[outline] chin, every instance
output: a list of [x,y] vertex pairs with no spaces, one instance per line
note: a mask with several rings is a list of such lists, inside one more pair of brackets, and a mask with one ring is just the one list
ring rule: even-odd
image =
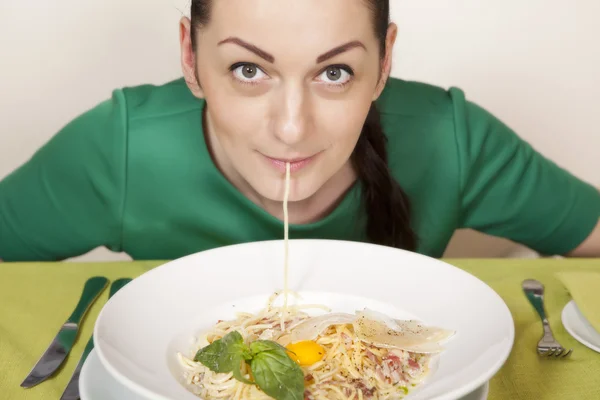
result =
[[[272,180],[264,180],[256,183],[253,187],[254,189],[260,196],[272,201],[282,202],[284,200],[285,180],[279,179],[274,179]],[[314,195],[320,187],[316,185],[297,185],[293,179],[290,184],[289,202],[296,202],[304,200]]]

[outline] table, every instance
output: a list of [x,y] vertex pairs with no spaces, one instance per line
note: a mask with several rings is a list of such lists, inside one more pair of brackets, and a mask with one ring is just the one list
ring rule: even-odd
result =
[[[513,350],[505,365],[491,381],[490,400],[521,399],[600,399],[600,355],[580,344],[565,331],[560,318],[562,309],[570,299],[568,292],[554,274],[563,271],[600,271],[600,259],[446,259],[445,261],[465,270],[483,280],[504,299],[511,311],[515,322],[516,336]],[[48,345],[59,327],[69,315],[79,297],[85,281],[91,276],[102,275],[114,280],[123,277],[136,277],[165,262],[159,261],[136,261],[132,262],[83,263],[1,263],[0,269],[0,397],[8,399],[43,400],[55,400],[59,398],[92,332],[95,319],[108,297],[107,289],[91,308],[81,329],[79,338],[62,370],[49,380],[31,389],[22,389],[19,385]],[[573,356],[563,360],[540,358],[535,351],[535,345],[541,334],[541,322],[522,293],[520,283],[526,278],[536,278],[546,285],[546,305],[550,321],[556,337],[564,346],[574,349]]]

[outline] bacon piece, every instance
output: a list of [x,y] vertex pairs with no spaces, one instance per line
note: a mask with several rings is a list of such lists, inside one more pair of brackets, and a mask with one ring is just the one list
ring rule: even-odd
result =
[[396,355],[392,353],[387,353],[389,354],[385,357],[381,366],[381,373],[385,381],[391,384],[395,384],[402,381],[402,360]]
[[357,389],[358,390],[359,390],[363,393],[363,397],[368,398],[369,398],[373,397],[375,390],[375,388],[368,388],[364,381],[356,380],[353,383]]
[[408,362],[409,366],[414,369],[420,369],[421,367],[414,359],[410,358],[409,357]]
[[374,353],[373,354],[370,350],[366,350],[366,354],[369,359],[375,363],[378,363],[377,357],[376,357]]

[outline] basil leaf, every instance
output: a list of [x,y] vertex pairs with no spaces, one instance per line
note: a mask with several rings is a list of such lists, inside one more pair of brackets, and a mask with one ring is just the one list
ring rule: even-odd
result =
[[233,375],[234,378],[239,381],[246,384],[253,384],[255,383],[251,381],[242,376],[241,369],[241,364],[246,361],[241,355],[236,361],[235,365],[232,371]]
[[288,350],[277,342],[265,340],[258,340],[250,344],[250,349],[253,355],[266,351],[280,351],[287,352]]
[[[213,371],[219,373],[232,373],[235,379],[246,384],[256,384],[263,392],[276,400],[304,400],[304,375],[302,369],[289,357],[285,348],[274,341],[255,341],[248,346],[243,342],[243,338],[239,333],[234,331],[215,341],[197,352],[194,360],[203,364]],[[253,382],[243,377],[241,371],[242,362],[249,362],[255,381]]]
[[209,345],[199,350],[195,356],[194,361],[200,362],[214,372],[221,373],[228,373],[234,371],[234,369],[239,369],[239,363],[249,355],[249,350],[243,342],[243,338],[239,332],[235,331],[226,335],[221,339],[215,341]]
[[194,357],[194,361],[202,363],[204,365],[214,372],[218,372],[221,370],[220,365],[220,359],[225,347],[222,341],[220,339],[215,341],[209,345],[199,350]]
[[[261,341],[252,343],[251,348],[255,354],[253,359],[250,362],[251,370],[256,384],[263,392],[276,400],[304,400],[304,375],[302,370],[297,363],[292,360],[285,351],[276,346]],[[270,347],[273,350],[262,350]],[[260,343],[253,346],[256,343]]]

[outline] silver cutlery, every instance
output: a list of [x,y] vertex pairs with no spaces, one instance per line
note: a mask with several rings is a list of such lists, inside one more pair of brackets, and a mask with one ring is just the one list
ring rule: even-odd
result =
[[543,335],[537,345],[537,353],[543,356],[564,358],[572,354],[572,349],[567,350],[555,339],[548,321],[544,304],[544,287],[542,283],[536,280],[530,279],[522,281],[522,288],[527,298],[539,315],[542,321],[543,327]]
[[22,383],[20,387],[30,388],[35,386],[49,378],[63,363],[70,351],[77,337],[79,326],[89,308],[106,287],[108,283],[108,279],[104,277],[92,277],[85,284],[82,294],[76,307],[71,315],[61,327],[59,331],[47,349]]
[[[88,356],[94,347],[93,335],[89,340],[75,369],[60,399],[61,400],[80,400],[79,389],[79,379],[82,368]],[[132,280],[128,278],[123,278],[115,281],[111,284],[109,294],[109,299],[119,290]]]

